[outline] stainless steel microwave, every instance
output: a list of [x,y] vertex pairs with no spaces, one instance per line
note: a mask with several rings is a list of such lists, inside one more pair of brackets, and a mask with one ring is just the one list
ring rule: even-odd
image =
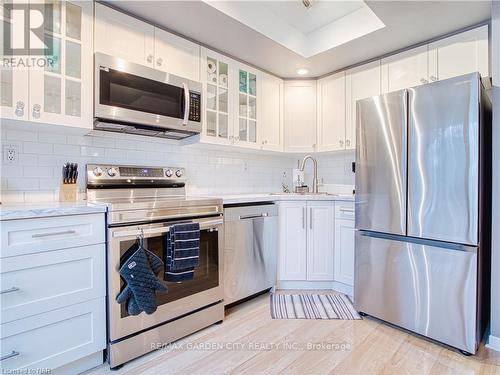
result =
[[129,62],[123,59],[99,53],[95,53],[95,84],[94,129],[130,133],[167,138],[182,139],[201,132],[201,99],[202,87],[201,83],[170,74],[159,70]]

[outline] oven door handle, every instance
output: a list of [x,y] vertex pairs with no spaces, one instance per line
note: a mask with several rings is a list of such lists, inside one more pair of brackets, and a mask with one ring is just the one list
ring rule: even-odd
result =
[[[158,234],[166,233],[170,230],[170,226],[163,227],[147,229],[142,229],[125,230],[114,232],[112,236],[115,238],[128,237],[132,236],[137,237],[141,235]],[[218,219],[216,220],[206,221],[200,222],[200,230],[215,229],[215,227],[219,226],[223,224],[223,219]]]
[[185,126],[188,124],[189,117],[190,103],[190,95],[188,85],[185,83],[183,83],[184,95],[185,102],[184,107],[184,116],[182,124]]

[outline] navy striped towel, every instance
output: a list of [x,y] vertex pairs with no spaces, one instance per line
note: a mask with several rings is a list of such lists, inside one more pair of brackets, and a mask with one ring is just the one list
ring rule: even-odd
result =
[[170,231],[165,234],[164,239],[165,272],[164,279],[167,281],[177,282],[181,281],[192,280],[194,275],[194,268],[198,266],[199,262],[200,228],[198,223],[188,223],[184,224],[175,224],[170,227]]

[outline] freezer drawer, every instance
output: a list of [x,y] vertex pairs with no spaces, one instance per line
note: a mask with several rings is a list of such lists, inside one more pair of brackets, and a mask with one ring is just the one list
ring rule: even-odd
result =
[[405,90],[357,101],[357,115],[356,182],[355,192],[356,212],[355,216],[356,228],[365,230],[402,235],[406,235],[406,199],[407,125],[407,91]]
[[473,245],[478,245],[479,157],[479,92],[480,86],[479,75],[476,73],[420,86],[409,90],[409,102],[408,199],[408,236]]
[[276,279],[277,256],[278,246],[277,240],[278,226],[278,207],[273,204],[224,208],[225,231],[224,252],[224,304],[227,305],[274,286]]
[[477,348],[476,323],[477,249],[470,247],[465,250],[450,249],[369,236],[362,232],[356,232],[354,303],[357,310],[473,354]]

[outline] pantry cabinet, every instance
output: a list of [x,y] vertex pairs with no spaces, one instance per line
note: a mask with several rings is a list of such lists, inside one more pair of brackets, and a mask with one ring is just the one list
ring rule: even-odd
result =
[[355,132],[356,126],[356,101],[362,99],[382,94],[381,93],[381,73],[380,60],[378,60],[346,71],[346,134],[345,149],[355,149],[356,143],[356,136]]
[[318,134],[317,151],[333,151],[345,149],[346,133],[346,108],[345,73],[341,72],[331,76],[318,80],[317,85],[317,130]]
[[479,72],[482,77],[489,77],[488,38],[488,26],[487,25],[464,32],[429,44],[429,61],[430,81],[440,80],[475,72]]
[[[91,129],[93,113],[93,3],[86,1],[47,2],[45,10],[48,21],[44,22],[44,43],[49,48],[45,58],[38,56],[31,56],[36,62],[27,68],[1,69],[1,100],[2,118],[28,120],[33,122],[46,123]],[[3,22],[8,26],[13,23],[8,14],[4,14]],[[31,2],[36,5],[44,2]]]
[[391,56],[381,60],[382,92],[385,93],[395,91],[423,84],[429,83],[428,61],[428,46],[425,45],[420,47]]
[[161,70],[196,81],[200,81],[200,49],[199,45],[135,18],[96,2],[95,31],[95,51],[122,58],[128,61]]
[[302,80],[298,81],[286,81],[285,84],[285,151],[290,152],[314,152],[316,149],[316,116],[317,112],[316,101],[316,81],[308,80]]
[[334,202],[328,201],[314,202],[299,201],[301,202],[280,202],[279,215],[280,251],[279,260],[279,279],[285,281],[333,281],[334,239],[333,233],[334,221]]
[[283,80],[266,73],[262,73],[261,78],[262,95],[260,97],[262,111],[261,112],[261,141],[262,149],[273,151],[283,151],[283,132],[284,120],[283,105],[284,87]]

